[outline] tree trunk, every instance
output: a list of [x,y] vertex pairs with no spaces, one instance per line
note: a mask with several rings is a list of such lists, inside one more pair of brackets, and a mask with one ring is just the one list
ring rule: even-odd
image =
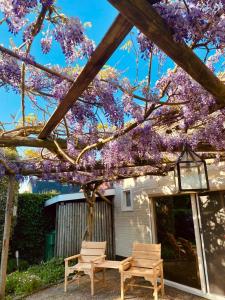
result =
[[84,193],[86,200],[88,208],[87,211],[87,225],[85,234],[85,238],[89,241],[92,241],[93,239],[94,218],[94,209],[96,197],[96,193],[97,189],[100,184],[98,183],[99,184],[91,185],[84,185],[83,188]]
[[6,276],[7,270],[8,257],[9,245],[10,233],[12,221],[13,210],[13,206],[15,195],[15,176],[13,175],[9,175],[8,192],[7,196],[7,200],[5,213],[5,217],[4,230],[3,236],[2,251],[1,258],[0,279],[0,299],[4,299],[5,297]]
[[88,241],[92,241],[93,239],[93,233],[94,217],[94,203],[88,203],[88,207],[87,224],[87,239]]

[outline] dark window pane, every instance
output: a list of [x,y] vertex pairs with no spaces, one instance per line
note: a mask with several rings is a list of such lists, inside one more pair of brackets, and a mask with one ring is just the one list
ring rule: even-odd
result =
[[131,198],[130,191],[125,191],[125,195],[126,207],[131,207]]

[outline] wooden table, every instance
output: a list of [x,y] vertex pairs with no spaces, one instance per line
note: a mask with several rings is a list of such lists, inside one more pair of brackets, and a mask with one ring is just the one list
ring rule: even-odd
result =
[[108,269],[106,268],[113,269],[119,269],[120,263],[120,261],[105,260],[104,262],[97,265],[97,267],[101,268],[105,268]]

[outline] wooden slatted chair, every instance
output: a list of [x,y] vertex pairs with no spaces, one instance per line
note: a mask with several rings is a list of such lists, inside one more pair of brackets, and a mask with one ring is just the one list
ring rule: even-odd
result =
[[[145,280],[151,282],[152,286],[134,284],[133,281],[127,285],[132,287],[135,286],[150,288],[154,290],[154,300],[158,300],[158,291],[161,290],[162,297],[164,294],[164,289],[163,266],[163,261],[161,258],[161,244],[148,244],[134,243],[133,246],[132,256],[122,261],[120,265],[121,281],[121,299],[124,299],[125,287],[125,283],[126,279],[130,278],[131,279],[135,279],[135,277],[144,277]],[[158,285],[157,280],[160,277],[160,282]]]
[[[80,272],[89,275],[91,280],[91,295],[94,295],[94,289],[95,273],[102,271],[103,273],[103,282],[105,279],[104,269],[98,268],[98,264],[103,262],[105,260],[106,242],[91,242],[83,241],[82,244],[80,254],[69,257],[65,259],[65,277],[64,290],[66,293],[67,289],[68,283],[77,280],[79,285]],[[69,267],[69,262],[78,258],[78,263]],[[67,278],[73,274],[74,272],[75,274],[72,279]]]

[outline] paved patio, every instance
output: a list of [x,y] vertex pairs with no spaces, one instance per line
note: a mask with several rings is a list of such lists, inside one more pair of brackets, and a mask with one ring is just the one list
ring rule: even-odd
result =
[[[28,300],[42,300],[53,299],[57,300],[61,299],[76,300],[96,299],[103,300],[120,300],[120,278],[118,272],[114,270],[107,270],[106,275],[106,283],[104,287],[102,282],[96,283],[95,292],[95,296],[91,298],[90,291],[90,281],[88,276],[83,276],[80,282],[79,288],[75,283],[70,284],[68,288],[68,292],[64,294],[63,287],[63,283],[57,285],[47,289],[41,291],[26,298]],[[165,288],[166,293],[165,297],[159,297],[159,299],[168,300],[200,300],[204,298],[191,295],[170,287]],[[153,291],[148,289],[136,288],[132,292],[128,290],[126,294],[126,299],[130,300],[153,299],[152,295]]]

